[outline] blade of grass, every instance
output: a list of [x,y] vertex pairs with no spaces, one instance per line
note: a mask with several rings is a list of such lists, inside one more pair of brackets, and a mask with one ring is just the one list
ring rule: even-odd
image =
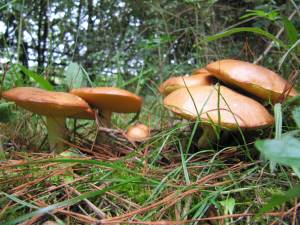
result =
[[[280,103],[276,103],[274,107],[275,125],[275,139],[281,139],[282,135],[282,108]],[[270,171],[273,173],[276,169],[276,167],[277,163],[273,161],[270,161]]]
[[52,205],[50,205],[44,208],[41,208],[37,210],[19,217],[13,220],[7,221],[2,224],[3,225],[14,225],[22,222],[31,218],[35,216],[38,216],[43,214],[48,213],[56,209],[64,207],[73,205],[87,198],[89,198],[97,196],[102,195],[108,191],[115,190],[123,186],[124,185],[136,180],[136,178],[132,179],[133,178],[129,179],[127,180],[129,181],[119,183],[115,185],[109,186],[100,190],[93,191],[81,194],[81,195],[68,200],[63,201]]
[[247,27],[241,27],[239,28],[234,28],[227,30],[224,31],[215,35],[207,37],[204,39],[208,42],[214,41],[222,38],[230,36],[233,34],[244,32],[248,32],[258,34],[268,38],[276,43],[280,46],[284,48],[287,48],[287,46],[279,39],[270,33],[259,28]]

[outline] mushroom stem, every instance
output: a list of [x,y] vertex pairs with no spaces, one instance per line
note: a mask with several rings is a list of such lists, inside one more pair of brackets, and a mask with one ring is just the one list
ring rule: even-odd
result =
[[101,112],[101,116],[103,119],[102,118],[101,122],[104,128],[105,127],[110,128],[111,124],[111,120],[112,112],[108,110],[104,110],[102,111]]
[[205,126],[202,126],[203,133],[202,134],[198,141],[198,147],[201,148],[207,148],[213,146],[211,145],[217,141],[217,136],[212,126],[208,125],[203,125]]
[[[111,126],[111,121],[112,111],[106,110],[102,110],[100,113],[100,123],[103,127],[110,128]],[[95,142],[97,145],[101,143],[104,143],[102,142],[106,139],[106,135],[103,132],[99,131],[98,131]]]
[[66,135],[65,117],[48,117],[50,116],[46,117],[46,123],[48,131],[48,140],[50,147],[51,152],[60,153],[64,150],[64,144],[63,140],[65,139]]

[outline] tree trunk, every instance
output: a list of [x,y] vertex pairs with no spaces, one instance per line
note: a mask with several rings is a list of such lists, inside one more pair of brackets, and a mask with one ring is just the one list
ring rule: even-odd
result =
[[76,33],[74,34],[75,44],[73,56],[73,61],[78,61],[80,58],[79,54],[79,50],[78,43],[80,43],[79,37],[80,21],[81,23],[80,17],[81,19],[81,15],[83,4],[83,0],[79,0],[79,3],[77,11],[76,26]]
[[45,55],[44,53],[46,49],[46,45],[48,33],[48,23],[47,10],[48,6],[47,4],[47,0],[40,0],[39,5],[38,27],[38,36],[37,51],[38,57],[37,55],[38,67],[38,72],[42,72],[44,68],[45,59]]
[[88,56],[93,52],[94,46],[93,47],[94,41],[93,42],[94,38],[93,39],[94,32],[94,22],[92,18],[94,14],[93,0],[88,0],[88,6],[87,4],[88,10],[88,24],[86,42],[87,46],[87,50],[84,57],[86,61],[85,62],[85,67],[86,69],[90,69],[91,68],[93,63],[89,58]]

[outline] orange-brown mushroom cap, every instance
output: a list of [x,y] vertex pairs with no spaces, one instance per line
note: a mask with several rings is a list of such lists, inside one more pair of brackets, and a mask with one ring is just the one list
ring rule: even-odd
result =
[[12,101],[23,108],[28,110],[34,113],[46,116],[57,117],[70,117],[88,119],[94,119],[94,113],[87,103],[81,98],[75,95],[68,93],[47,91],[39,88],[29,87],[18,87],[9,90],[2,93],[2,97],[7,100]]
[[191,75],[193,76],[194,75],[200,75],[207,76],[214,75],[206,69],[204,68],[199,68],[201,69],[197,69],[193,71],[192,71]]
[[214,79],[211,75],[197,74],[198,75],[190,76],[186,76],[172,77],[167,80],[160,85],[159,89],[160,93],[164,95],[165,96],[176,90],[180,88],[189,87],[200,85],[210,85],[214,83]]
[[126,133],[127,138],[131,141],[135,141],[139,142],[144,141],[150,136],[150,131],[149,127],[143,124],[137,124],[128,128],[128,129]]
[[93,88],[84,88],[74,89],[69,92],[80,97],[87,101],[91,106],[96,107],[100,109],[107,110],[114,112],[123,113],[128,113],[137,112],[141,110],[142,102],[142,98],[128,91],[121,89],[113,87],[97,87]]
[[273,118],[265,108],[265,107],[258,102],[248,97],[242,95],[224,86],[217,87],[213,86],[196,86],[189,88],[189,90],[184,88],[174,91],[164,99],[164,105],[178,115],[189,120],[196,120],[199,113],[199,116],[203,122],[212,122],[222,127],[233,129],[239,128],[248,128],[250,129],[266,127],[273,123]]
[[278,102],[285,91],[290,89],[289,96],[295,96],[298,94],[296,90],[291,87],[288,82],[276,73],[268,69],[261,66],[257,65],[251,63],[238,60],[228,59],[218,61],[214,62],[207,65],[206,68],[209,72],[211,72],[219,79],[227,83],[241,88],[265,100],[269,99],[273,102]]

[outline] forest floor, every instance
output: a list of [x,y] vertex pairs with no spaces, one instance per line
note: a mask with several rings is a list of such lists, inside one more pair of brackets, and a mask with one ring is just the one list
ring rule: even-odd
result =
[[[198,135],[199,130],[194,128],[194,124],[185,121],[165,122],[163,113],[154,118],[154,124],[160,124],[159,128],[152,129],[152,137],[144,143],[132,143],[125,138],[123,130],[117,128],[100,130],[108,136],[104,144],[94,145],[93,139],[96,129],[95,124],[84,122],[77,123],[77,129],[70,134],[70,141],[65,143],[67,151],[60,154],[49,153],[47,149],[46,135],[43,131],[43,122],[42,118],[20,113],[20,119],[8,124],[0,124],[4,135],[0,136],[2,140],[2,160],[0,164],[0,185],[1,189],[0,210],[0,224],[42,224],[47,221],[55,221],[59,224],[219,224],[295,224],[299,220],[297,210],[300,204],[297,200],[289,201],[258,216],[261,209],[274,194],[281,194],[297,183],[297,178],[291,169],[277,165],[277,169],[271,173],[268,161],[262,160],[253,143],[263,131],[265,137],[272,135],[273,128],[245,134],[243,143],[240,133],[222,134],[226,141],[220,142],[211,148],[199,149],[193,144]],[[114,116],[114,123],[124,127],[127,119]],[[73,130],[73,123],[70,121],[69,128]],[[144,121],[150,120],[144,115]]]

